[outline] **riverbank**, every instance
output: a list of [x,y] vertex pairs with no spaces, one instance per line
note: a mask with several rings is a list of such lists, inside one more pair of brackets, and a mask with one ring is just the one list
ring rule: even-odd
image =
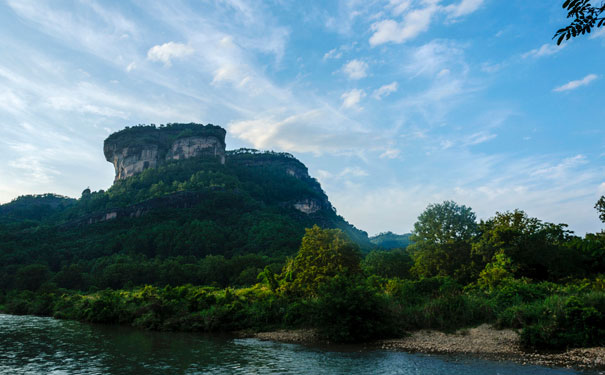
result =
[[[402,351],[416,353],[439,354],[468,355],[498,361],[513,361],[517,363],[560,367],[605,370],[605,347],[583,348],[578,348],[556,353],[544,352],[530,352],[522,350],[518,333],[511,329],[498,330],[486,324],[473,328],[460,330],[453,333],[446,333],[430,330],[424,330],[413,332],[409,336],[397,339],[381,340],[367,346],[378,349]],[[251,333],[249,336],[264,340],[310,345],[325,344],[327,343],[320,341],[315,331],[310,329],[303,330],[283,330],[268,332]]]

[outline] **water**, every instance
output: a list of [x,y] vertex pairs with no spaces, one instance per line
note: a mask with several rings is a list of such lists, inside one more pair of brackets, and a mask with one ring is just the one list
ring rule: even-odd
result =
[[0,374],[50,374],[54,375],[77,374],[248,374],[394,374],[412,375],[429,374],[465,375],[482,374],[520,375],[525,374],[579,374],[580,372],[564,369],[555,369],[536,366],[524,366],[507,362],[494,362],[462,357],[434,356],[386,351],[365,351],[361,350],[331,351],[297,345],[261,341],[254,339],[239,339],[184,333],[149,332],[122,327],[93,325],[28,316],[0,315]]

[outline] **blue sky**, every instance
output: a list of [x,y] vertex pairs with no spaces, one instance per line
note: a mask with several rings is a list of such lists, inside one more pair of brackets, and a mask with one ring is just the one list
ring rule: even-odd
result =
[[480,219],[492,217],[495,212],[519,208],[545,221],[567,223],[578,235],[602,229],[593,205],[605,191],[605,76],[605,29],[557,47],[551,39],[556,30],[567,23],[559,1],[493,0],[273,1],[48,1],[6,0],[0,4],[0,202],[8,202],[19,195],[52,192],[77,197],[84,188],[107,189],[113,181],[113,167],[103,159],[102,142],[112,132],[141,123],[197,122],[218,124],[228,129],[227,148],[251,147],[291,152],[309,167],[311,175],[318,178],[340,215],[371,234],[389,230],[401,233],[410,231],[417,217],[428,204],[450,199],[473,208]]

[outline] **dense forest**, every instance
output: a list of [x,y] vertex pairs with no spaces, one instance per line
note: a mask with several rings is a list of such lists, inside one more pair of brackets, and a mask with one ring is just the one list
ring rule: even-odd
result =
[[[546,223],[519,210],[497,214],[479,222],[471,208],[450,201],[429,205],[417,220],[411,235],[381,234],[370,239],[336,214],[318,183],[306,174],[306,167],[290,155],[252,150],[229,151],[224,165],[203,157],[168,163],[114,183],[107,191],[84,190],[79,200],[51,194],[21,197],[0,207],[0,311],[16,314],[33,314],[100,323],[119,323],[155,330],[222,331],[314,327],[325,340],[342,342],[361,341],[402,335],[411,330],[429,328],[447,331],[487,322],[499,327],[519,328],[523,344],[528,348],[557,349],[605,344],[605,232],[576,236],[563,224]],[[318,211],[306,214],[291,206],[302,199],[323,202]],[[595,204],[598,212],[605,223],[605,196]],[[285,166],[294,166],[304,174],[285,173]]]

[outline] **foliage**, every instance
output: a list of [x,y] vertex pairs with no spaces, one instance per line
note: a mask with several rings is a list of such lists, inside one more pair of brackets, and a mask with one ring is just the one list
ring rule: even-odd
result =
[[478,281],[477,282],[480,287],[490,289],[492,290],[504,282],[513,279],[515,268],[510,257],[508,257],[501,251],[494,255],[492,262],[488,263],[484,269],[480,272]]
[[600,220],[604,223],[605,223],[605,196],[601,196],[601,197],[597,202],[595,205],[595,209],[598,211]]
[[387,251],[383,250],[374,250],[365,256],[362,262],[362,267],[368,275],[377,275],[386,278],[411,278],[410,270],[413,264],[412,258],[406,250],[397,249]]
[[524,327],[521,334],[522,345],[533,348],[564,349],[569,347],[592,346],[601,346],[605,345],[605,301],[605,293],[591,293],[580,296],[560,297],[556,296],[547,298],[541,306],[541,314],[535,316],[532,322]]
[[494,261],[494,256],[500,253],[510,258],[515,267],[515,277],[529,277],[541,280],[549,279],[554,280],[570,274],[578,267],[576,260],[569,248],[564,245],[570,241],[570,232],[566,230],[566,225],[560,224],[545,223],[535,218],[530,218],[524,211],[516,210],[512,212],[496,213],[495,217],[480,223],[481,236],[472,244],[472,253],[475,270],[484,268],[486,264]]
[[563,40],[568,40],[572,37],[586,34],[591,32],[593,28],[598,28],[605,25],[605,17],[600,16],[605,13],[605,4],[601,4],[600,6],[593,6],[591,0],[565,0],[562,7],[567,10],[567,18],[572,18],[573,20],[570,25],[567,26],[558,30],[553,37],[553,39],[557,38],[557,45],[560,45]]
[[357,275],[361,273],[360,263],[361,257],[358,246],[352,242],[339,229],[323,229],[317,226],[307,229],[296,257],[288,262],[284,268],[282,278],[289,282],[285,285],[286,289],[305,294],[314,295],[318,292],[320,285],[336,275]]
[[469,281],[470,273],[467,264],[470,257],[471,243],[477,231],[476,217],[472,209],[463,205],[461,206],[452,201],[446,201],[440,204],[429,205],[425,211],[418,217],[418,221],[414,225],[414,230],[411,238],[414,243],[408,247],[414,261],[412,272],[421,277],[440,276],[451,276],[461,281]]
[[395,324],[387,305],[385,297],[377,291],[365,284],[365,280],[358,276],[350,276],[339,274],[319,286],[318,297],[315,308],[314,321],[321,337],[330,341],[341,342],[363,342],[374,339],[397,335],[397,330],[392,330]]
[[399,235],[389,231],[381,233],[370,238],[370,241],[378,247],[384,249],[388,250],[398,248],[404,249],[411,244],[411,234],[405,234]]

